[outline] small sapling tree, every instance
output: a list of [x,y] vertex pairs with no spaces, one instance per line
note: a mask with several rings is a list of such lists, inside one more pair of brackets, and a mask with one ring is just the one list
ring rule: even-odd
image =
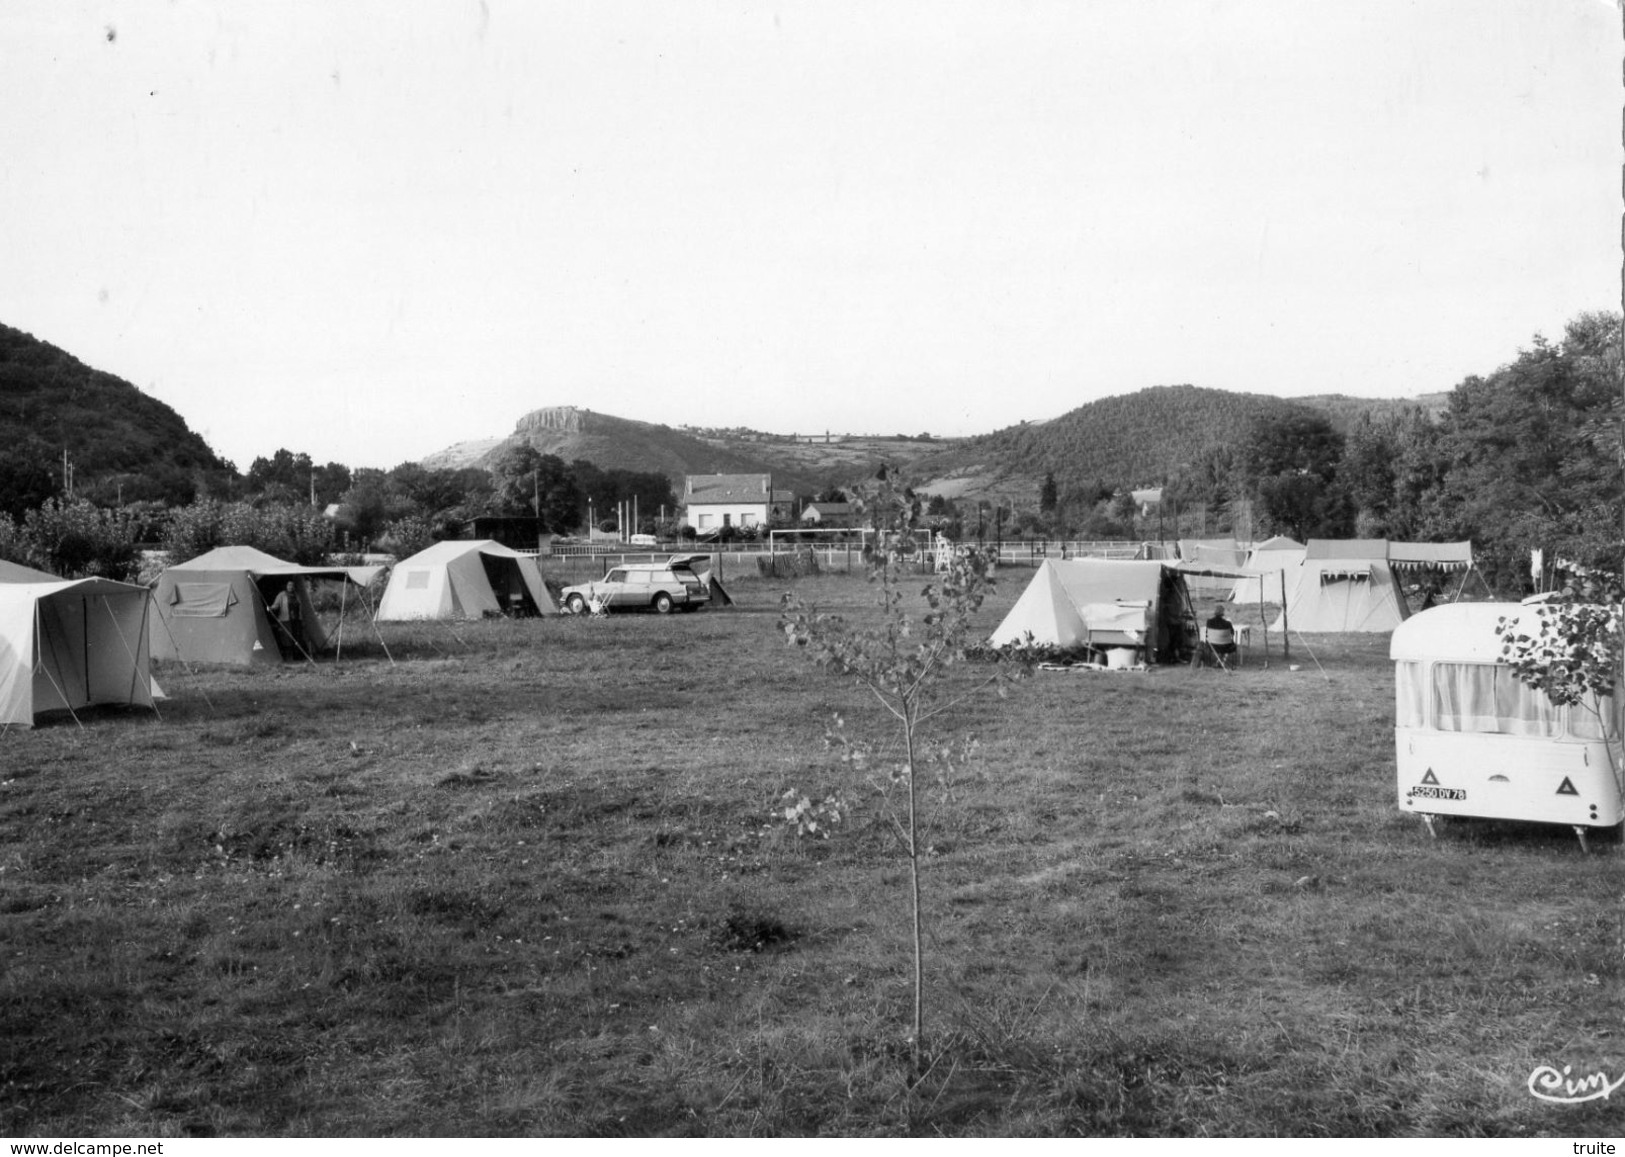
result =
[[[1545,693],[1555,704],[1600,712],[1609,710],[1619,687],[1625,655],[1625,583],[1613,573],[1560,559],[1555,568],[1566,580],[1555,599],[1538,605],[1533,631],[1519,628],[1518,620],[1502,618],[1496,628],[1502,643],[1502,657],[1522,683]],[[1625,890],[1620,895],[1620,955],[1625,958]],[[1614,748],[1611,742],[1606,748],[1612,760]]]
[[[891,742],[879,744],[849,735],[839,714],[825,733],[828,745],[838,753],[843,766],[867,776],[879,789],[883,810],[906,860],[911,920],[913,999],[911,1057],[916,1076],[923,1071],[925,1032],[924,909],[920,876],[937,813],[927,815],[927,790],[938,788],[938,808],[952,801],[954,772],[973,752],[974,740],[956,745],[929,741],[930,726],[971,698],[1006,693],[1009,680],[1026,672],[1020,663],[995,663],[969,678],[947,679],[975,641],[972,621],[992,583],[991,559],[980,551],[966,550],[939,562],[930,577],[918,576],[923,507],[913,492],[882,468],[876,486],[857,500],[874,533],[865,558],[879,619],[859,626],[839,615],[822,613],[793,593],[785,596],[780,623],[790,645],[808,649],[820,667],[855,680],[892,719]],[[786,799],[785,820],[806,829],[809,815],[799,791]],[[824,806],[835,808],[835,796]]]
[[1613,695],[1625,655],[1622,645],[1622,605],[1625,589],[1617,575],[1562,559],[1555,566],[1566,580],[1554,599],[1537,605],[1533,631],[1520,629],[1518,620],[1502,618],[1496,628],[1502,643],[1502,657],[1522,683],[1545,693],[1556,705],[1595,708],[1602,697]]

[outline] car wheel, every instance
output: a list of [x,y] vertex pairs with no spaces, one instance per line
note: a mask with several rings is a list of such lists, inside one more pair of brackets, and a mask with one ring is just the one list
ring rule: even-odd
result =
[[653,606],[656,611],[661,614],[669,614],[673,610],[674,604],[670,595],[665,592],[658,592],[653,601]]
[[574,614],[583,614],[587,609],[585,599],[579,594],[571,594],[566,603],[569,613]]

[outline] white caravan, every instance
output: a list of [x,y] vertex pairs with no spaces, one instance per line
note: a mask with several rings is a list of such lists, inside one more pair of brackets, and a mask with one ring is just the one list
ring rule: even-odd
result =
[[1501,659],[1502,643],[1495,626],[1502,617],[1521,621],[1532,635],[1538,606],[1513,603],[1457,603],[1431,608],[1395,627],[1390,649],[1396,672],[1397,806],[1422,816],[1432,831],[1434,816],[1444,815],[1567,824],[1573,827],[1584,848],[1587,830],[1611,828],[1625,819],[1625,755],[1620,734],[1625,695],[1618,692],[1572,707],[1559,707],[1545,694],[1522,683]]

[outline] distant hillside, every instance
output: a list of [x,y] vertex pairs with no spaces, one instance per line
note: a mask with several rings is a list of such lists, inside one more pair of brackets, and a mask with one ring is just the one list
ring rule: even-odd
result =
[[92,369],[65,352],[18,329],[0,324],[0,446],[11,464],[34,459],[50,465],[60,482],[63,450],[72,464],[75,493],[87,493],[101,499],[191,501],[198,478],[229,473],[230,465],[220,459],[173,409],[112,374]]
[[1163,481],[1209,444],[1241,442],[1254,422],[1310,408],[1327,414],[1338,428],[1347,428],[1364,409],[1379,412],[1415,403],[1362,400],[1333,395],[1293,400],[1182,385],[1150,388],[1089,403],[1049,421],[1025,424],[965,440],[918,463],[925,490],[949,497],[1009,498],[1027,505],[1035,500],[1044,475],[1052,472],[1063,487],[1099,481],[1115,486],[1145,486]]
[[567,406],[539,409],[522,417],[508,438],[465,441],[424,458],[421,464],[428,468],[488,467],[509,446],[527,443],[542,453],[556,455],[567,462],[584,459],[602,468],[665,473],[680,492],[685,475],[705,473],[772,473],[776,486],[809,493],[866,477],[879,461],[909,461],[941,446],[937,441],[831,435],[827,440],[800,439],[741,430],[682,430]]
[[1373,400],[1327,395],[1293,400],[1182,385],[1152,388],[1091,402],[1057,418],[963,439],[839,434],[796,436],[735,429],[672,428],[568,407],[542,408],[521,418],[511,436],[462,442],[423,459],[424,467],[488,466],[503,449],[523,442],[568,461],[587,459],[602,468],[663,472],[680,490],[684,474],[772,472],[776,485],[808,493],[864,480],[882,460],[905,468],[927,491],[948,497],[999,498],[1032,505],[1045,473],[1053,473],[1063,486],[1099,481],[1114,486],[1146,486],[1163,480],[1212,442],[1237,444],[1257,421],[1310,409],[1326,414],[1337,428],[1347,430],[1362,412],[1382,414],[1417,405],[1436,415],[1449,397],[1444,393],[1411,400]]
[[775,478],[812,478],[813,485],[799,488],[817,492],[833,486],[844,487],[871,477],[882,462],[911,470],[919,460],[955,444],[957,440],[903,436],[854,435],[790,436],[744,432],[701,432],[697,435],[713,446],[742,449],[771,464]]
[[806,480],[780,476],[769,462],[757,456],[710,443],[670,427],[611,416],[571,406],[538,409],[520,418],[512,434],[493,443],[482,440],[461,444],[425,458],[422,464],[429,468],[470,466],[488,467],[508,447],[527,443],[541,453],[556,455],[567,462],[584,459],[602,468],[665,473],[680,487],[683,476],[690,473],[775,473],[775,485],[799,486]]
[[1369,413],[1376,419],[1404,410],[1420,408],[1436,420],[1447,408],[1451,394],[1447,392],[1436,392],[1409,399],[1373,399],[1357,398],[1344,395],[1318,395],[1289,399],[1325,413],[1339,431],[1346,433],[1361,414]]

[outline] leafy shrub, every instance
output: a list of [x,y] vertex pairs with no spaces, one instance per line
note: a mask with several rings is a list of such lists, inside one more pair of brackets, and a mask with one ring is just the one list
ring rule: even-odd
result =
[[416,516],[407,516],[388,523],[384,528],[377,542],[382,549],[398,558],[406,558],[418,553],[434,543],[438,538],[436,525],[424,518]]
[[85,500],[67,501],[48,499],[39,507],[26,513],[21,533],[31,564],[64,577],[102,577],[127,582],[135,577],[139,568],[135,521],[120,511],[102,509]]
[[0,511],[0,560],[23,565],[28,564],[28,550],[19,524],[8,514]]
[[334,528],[316,509],[302,505],[273,505],[257,508],[245,503],[224,503],[209,499],[201,499],[172,513],[164,534],[163,547],[174,562],[185,562],[219,546],[244,545],[253,547],[285,560],[308,566],[323,563],[334,544]]

